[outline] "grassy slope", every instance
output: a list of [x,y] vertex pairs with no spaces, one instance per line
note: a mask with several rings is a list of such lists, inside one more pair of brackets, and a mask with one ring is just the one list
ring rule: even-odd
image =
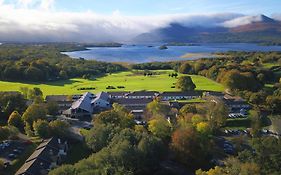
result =
[[[24,86],[32,88],[33,87],[39,87],[44,93],[44,95],[59,94],[80,94],[86,91],[78,91],[77,88],[86,87],[95,87],[96,89],[91,92],[110,91],[105,89],[108,86],[125,86],[125,89],[116,89],[111,91],[130,91],[145,90],[168,91],[173,91],[178,90],[171,88],[177,79],[168,77],[168,74],[174,71],[169,70],[166,71],[156,71],[161,74],[150,77],[145,77],[142,75],[136,75],[131,72],[123,72],[102,77],[95,80],[76,79],[72,79],[64,81],[60,81],[52,82],[45,84],[29,84],[13,82],[6,82],[0,81],[0,91],[12,91],[19,90],[19,88]],[[192,74],[192,78],[197,87],[198,90],[205,90],[222,91],[224,90],[223,86],[213,81],[201,76],[193,75]]]

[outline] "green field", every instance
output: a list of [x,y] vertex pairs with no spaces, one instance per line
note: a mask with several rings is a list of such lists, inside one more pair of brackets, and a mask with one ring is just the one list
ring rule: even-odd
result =
[[[76,89],[81,88],[87,88],[92,87],[96,88],[90,92],[111,91],[126,91],[149,90],[153,90],[162,92],[165,91],[177,91],[179,89],[171,88],[177,80],[177,79],[169,77],[168,74],[174,72],[171,70],[166,71],[155,71],[159,74],[148,77],[146,77],[142,74],[138,74],[135,72],[123,72],[109,75],[98,78],[94,80],[78,79],[73,79],[62,81],[58,81],[39,84],[33,83],[26,83],[8,82],[0,81],[0,91],[17,91],[21,87],[28,87],[30,88],[37,87],[41,89],[45,95],[66,94],[80,94],[86,91],[80,91]],[[192,78],[197,87],[196,90],[203,90],[224,91],[224,86],[204,77],[196,75],[191,75]],[[106,87],[109,86],[113,86],[117,88],[113,90],[107,90]],[[124,89],[118,89],[117,86],[124,86]]]

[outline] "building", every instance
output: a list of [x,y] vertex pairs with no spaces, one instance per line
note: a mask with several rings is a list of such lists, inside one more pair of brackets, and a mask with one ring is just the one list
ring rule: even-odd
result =
[[132,99],[154,99],[158,94],[159,96],[159,92],[155,91],[134,91],[136,92],[132,92],[128,94],[126,94],[125,98]]
[[85,119],[91,119],[92,114],[103,110],[108,109],[111,107],[110,101],[109,94],[105,92],[101,92],[96,95],[93,94],[89,92],[83,94],[80,98],[72,103],[71,107],[63,112],[63,114],[67,116],[72,118]]
[[225,94],[222,92],[210,91],[208,91],[204,93],[205,98],[206,97],[211,97],[209,96],[214,97],[221,99],[223,99]]
[[99,109],[101,110],[110,108],[110,98],[108,93],[104,92],[100,92],[100,94],[99,92],[91,102],[91,104],[95,109]]
[[117,103],[123,106],[127,109],[133,114],[134,114],[136,120],[143,120],[144,113],[146,108],[147,104],[153,101],[153,99],[146,98],[140,99],[135,99],[125,98],[123,99],[118,99],[114,100],[114,103]]
[[165,92],[161,93],[158,97],[160,97],[160,99],[164,101],[177,100],[186,100],[190,99],[201,98],[202,94],[202,92],[196,91],[188,91],[184,92]]
[[126,98],[126,95],[130,93],[131,92],[107,92],[109,96],[110,99],[117,99]]
[[92,113],[93,115],[93,110],[92,101],[95,97],[95,95],[89,92],[83,94],[79,99],[72,103],[71,107],[62,113],[69,117],[74,118],[82,119],[85,118],[91,118]]
[[54,102],[58,105],[59,109],[59,113],[61,113],[65,110],[71,107],[72,102],[73,104],[73,100],[72,96],[70,100],[69,97],[70,96],[64,95],[49,95],[47,96],[46,96],[45,100],[47,103]]
[[68,147],[67,141],[63,141],[60,139],[54,137],[43,141],[42,142],[36,149],[30,157],[26,160],[24,164],[16,173],[16,175],[47,175],[50,170],[57,167],[57,166],[61,164],[65,156],[67,155]]

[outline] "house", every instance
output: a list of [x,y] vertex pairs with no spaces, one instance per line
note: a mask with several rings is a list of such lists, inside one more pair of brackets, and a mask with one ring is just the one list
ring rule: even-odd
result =
[[107,92],[109,96],[110,99],[115,99],[126,98],[126,95],[130,93],[131,92]]
[[106,109],[110,108],[110,98],[108,93],[104,92],[101,92],[97,94],[95,98],[91,101],[91,105],[95,108],[98,109],[96,108],[103,110],[101,109]]
[[69,117],[74,118],[91,118],[91,116],[93,113],[93,108],[92,103],[91,103],[94,98],[95,100],[95,95],[89,92],[83,94],[79,99],[72,103],[71,107],[67,110],[63,112],[63,114]]
[[142,99],[133,99],[126,98],[122,99],[118,99],[114,100],[114,103],[117,103],[123,106],[127,109],[134,115],[136,120],[142,120],[144,115],[144,114],[147,104],[153,101],[153,99],[144,98]]
[[160,93],[156,91],[134,91],[136,92],[132,92],[126,95],[126,98],[131,99],[153,99]]
[[196,91],[188,91],[184,92],[165,92],[161,93],[158,97],[160,97],[160,99],[164,101],[175,100],[186,100],[190,99],[201,98],[202,94],[202,92]]
[[58,103],[57,104],[59,108],[59,113],[61,113],[65,110],[71,107],[72,101],[73,103],[73,99],[72,96],[70,100],[69,97],[70,96],[64,95],[50,95],[46,96],[45,100],[47,103],[52,102]]
[[72,103],[71,107],[63,112],[63,114],[67,116],[72,118],[85,119],[90,119],[93,113],[98,112],[102,110],[108,109],[111,107],[110,102],[109,94],[105,92],[101,92],[96,95],[93,94],[89,92],[88,92],[84,94],[80,97],[80,98]]
[[53,138],[48,139],[43,141],[42,142],[36,149],[30,157],[26,160],[24,164],[16,173],[16,175],[47,175],[50,170],[57,167],[57,166],[61,164],[65,156],[67,155],[68,147],[67,141],[62,141],[61,139],[53,137]]

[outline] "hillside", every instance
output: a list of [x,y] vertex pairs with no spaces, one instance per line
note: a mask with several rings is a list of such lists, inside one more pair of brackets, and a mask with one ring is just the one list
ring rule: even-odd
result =
[[264,15],[256,16],[254,17],[260,20],[259,21],[255,21],[248,24],[227,28],[222,26],[212,26],[208,27],[204,26],[185,26],[179,23],[172,23],[167,27],[157,29],[140,35],[135,38],[134,41],[141,42],[243,42],[266,43],[281,43],[281,22],[268,17]]

